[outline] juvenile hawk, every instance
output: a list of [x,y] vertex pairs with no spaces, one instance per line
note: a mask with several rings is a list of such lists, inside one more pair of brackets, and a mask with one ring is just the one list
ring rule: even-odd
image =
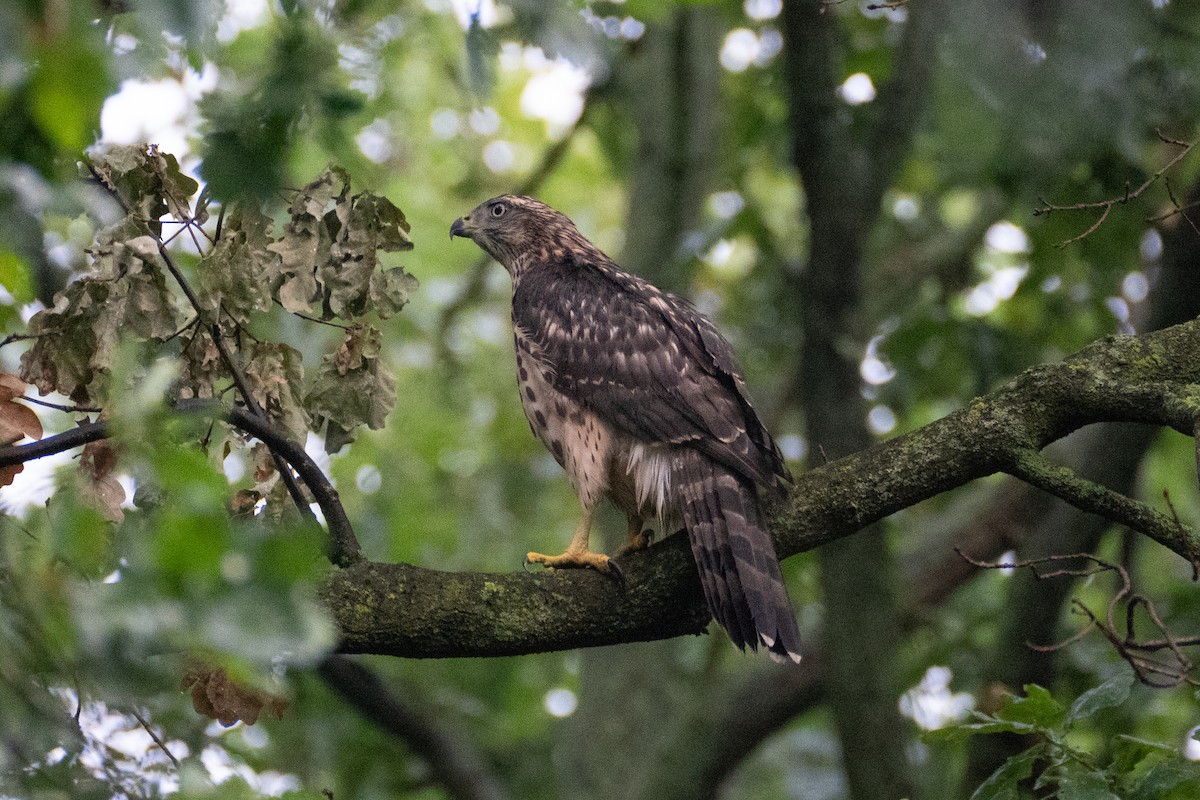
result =
[[582,507],[582,517],[566,553],[554,557],[530,552],[527,560],[551,567],[589,566],[607,573],[610,557],[588,549],[590,527],[600,499],[606,495],[628,518],[628,539],[618,554],[650,544],[641,524],[653,515],[665,524],[680,520],[686,528],[709,608],[737,646],[756,650],[761,642],[775,658],[799,660],[799,633],[756,492],[756,485],[781,491],[792,480],[781,454],[752,407],[740,369],[730,347],[712,323],[687,302],[627,272],[586,239],[566,216],[533,198],[507,195],[490,199],[453,223],[449,235],[470,238],[505,267],[513,280],[512,315],[520,396],[530,426],[566,471]]

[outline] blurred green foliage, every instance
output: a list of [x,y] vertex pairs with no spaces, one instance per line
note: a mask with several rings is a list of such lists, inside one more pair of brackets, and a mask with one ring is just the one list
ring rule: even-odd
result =
[[[1006,733],[1026,737],[1037,743],[1000,766],[972,795],[972,800],[986,800],[1021,797],[1026,787],[1074,800],[1168,800],[1192,797],[1200,788],[1200,765],[1179,760],[1174,747],[1121,733],[1109,733],[1104,748],[1109,758],[1100,762],[1075,728],[1105,710],[1124,704],[1129,698],[1133,682],[1132,675],[1123,672],[1078,696],[1068,709],[1045,689],[1033,683],[1024,687],[1025,696],[1008,696],[995,715],[975,713],[974,721],[957,724],[926,734],[925,740],[934,743],[950,742],[974,735]],[[1092,731],[1092,743],[1101,731]]]

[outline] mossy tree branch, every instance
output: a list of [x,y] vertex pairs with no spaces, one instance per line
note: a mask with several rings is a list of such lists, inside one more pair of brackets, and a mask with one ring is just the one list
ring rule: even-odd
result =
[[[935,423],[833,462],[801,476],[789,498],[772,509],[772,520],[781,558],[819,547],[923,500],[988,475],[1013,470],[1021,458],[1086,425],[1104,421],[1129,421],[1168,426],[1190,435],[1195,427],[1188,401],[1200,383],[1200,320],[1137,337],[1108,337],[1060,363],[1032,368],[1002,387]],[[688,550],[682,537],[673,537],[625,560],[623,585],[591,572],[485,574],[436,572],[406,565],[364,564],[332,574],[325,595],[343,631],[343,650],[420,657],[504,655],[655,639],[701,631],[708,620]],[[1163,543],[1192,564],[1200,554],[1200,535],[1182,523]]]
[[[1103,421],[1130,421],[1166,426],[1194,436],[1200,388],[1200,319],[1149,334],[1101,339],[1060,363],[1035,367],[941,420],[801,475],[792,494],[770,511],[781,558],[820,547],[923,500],[993,473],[1015,472],[1040,480],[1047,470],[1033,468],[1029,455],[1082,426]],[[708,617],[685,538],[674,536],[623,561],[623,584],[591,571],[486,574],[445,572],[408,565],[362,561],[332,572],[322,592],[342,633],[341,651],[411,657],[498,656],[657,639],[704,631]],[[100,428],[87,426],[32,444],[0,449],[0,467],[71,448],[106,433]],[[1192,564],[1200,560],[1200,534],[1181,522],[1157,540]],[[1083,491],[1077,483],[1044,481],[1073,503]],[[303,453],[283,452],[307,484],[314,485],[299,462]],[[239,414],[234,424],[256,426],[257,420]],[[341,508],[335,496],[322,498],[333,509]],[[1137,523],[1127,515],[1114,520],[1123,524]],[[1108,515],[1102,506],[1085,509]]]
[[[1018,454],[1013,465],[1006,471],[1032,485],[1067,502],[1077,508],[1123,524],[1146,535],[1173,551],[1184,553],[1193,551],[1197,540],[1195,532],[1173,517],[1157,510],[1147,504],[1080,477],[1067,467],[1054,465],[1035,450]],[[1193,575],[1200,575],[1200,564],[1192,557]]]

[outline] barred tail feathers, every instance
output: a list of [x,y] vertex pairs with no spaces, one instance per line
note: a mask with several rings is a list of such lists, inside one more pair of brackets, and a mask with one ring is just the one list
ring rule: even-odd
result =
[[753,485],[695,451],[680,457],[676,472],[683,499],[683,517],[707,602],[714,617],[739,648],[757,650],[760,643],[776,661],[788,658],[799,663],[799,634],[794,611],[782,579],[772,540],[764,524],[758,500]]

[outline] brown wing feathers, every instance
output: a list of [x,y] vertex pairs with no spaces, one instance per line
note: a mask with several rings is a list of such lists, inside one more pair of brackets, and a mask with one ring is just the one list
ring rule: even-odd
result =
[[709,488],[712,484],[711,465],[693,453],[687,453],[676,462],[679,490],[683,498],[683,515],[692,551],[708,606],[714,617],[738,647],[756,649],[758,641],[751,612],[735,566],[726,523]]
[[685,526],[710,610],[738,647],[757,650],[761,643],[777,661],[787,657],[799,662],[799,634],[791,604],[784,587],[770,536],[763,525],[753,486],[695,451],[688,451],[677,460],[678,487],[684,499],[683,512]]
[[[790,477],[777,450],[735,382],[740,379],[719,366],[732,361],[726,344],[722,353],[709,354],[694,319],[712,325],[689,306],[624,273],[603,272],[593,263],[570,254],[526,273],[513,297],[513,316],[531,331],[539,331],[538,343],[554,362],[564,365],[556,377],[561,389],[583,399],[595,412],[633,437],[673,443],[689,443],[757,483],[770,487]],[[655,291],[665,307],[658,308],[644,295],[647,290]]]

